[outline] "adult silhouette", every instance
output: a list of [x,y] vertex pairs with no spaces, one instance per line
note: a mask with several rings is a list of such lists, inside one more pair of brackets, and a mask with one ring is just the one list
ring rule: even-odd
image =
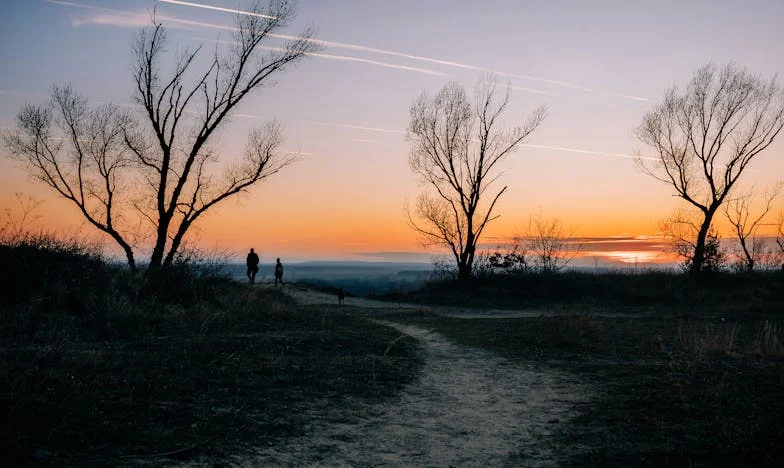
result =
[[281,263],[280,258],[277,258],[276,264],[275,267],[275,286],[277,286],[279,281],[283,287],[284,283],[282,279],[283,273],[283,267]]
[[252,285],[254,284],[256,275],[258,271],[259,257],[255,252],[253,248],[251,248],[247,256],[246,262],[247,266],[247,275],[249,279],[250,284]]

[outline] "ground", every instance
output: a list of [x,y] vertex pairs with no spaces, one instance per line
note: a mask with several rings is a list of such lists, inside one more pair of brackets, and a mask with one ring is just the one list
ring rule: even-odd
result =
[[[369,404],[346,401],[337,406],[318,398],[314,399],[306,432],[302,436],[288,439],[282,444],[261,449],[253,458],[242,461],[250,465],[335,465],[366,466],[375,465],[412,466],[559,466],[581,449],[577,446],[564,446],[556,434],[562,433],[568,422],[577,415],[577,406],[589,400],[593,389],[572,375],[541,364],[515,362],[484,350],[455,344],[434,330],[383,319],[409,314],[418,315],[422,307],[408,304],[382,302],[359,298],[348,298],[343,306],[337,306],[333,296],[310,289],[291,287],[287,291],[299,304],[327,308],[333,313],[358,315],[395,328],[401,335],[417,338],[425,364],[418,378],[390,399]],[[445,316],[468,316],[467,311],[450,308],[434,308]],[[519,317],[520,311],[505,314]],[[504,316],[503,311],[496,311],[494,316]]]

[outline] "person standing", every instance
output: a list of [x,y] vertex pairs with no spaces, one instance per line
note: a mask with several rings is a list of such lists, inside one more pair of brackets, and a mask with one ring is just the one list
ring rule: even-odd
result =
[[258,271],[259,257],[255,252],[253,248],[251,248],[247,256],[246,262],[247,266],[247,275],[249,279],[250,284],[252,285],[254,284],[256,275]]
[[283,273],[283,267],[281,263],[280,258],[277,258],[275,269],[275,286],[277,286],[279,281],[283,287],[284,283],[282,279]]

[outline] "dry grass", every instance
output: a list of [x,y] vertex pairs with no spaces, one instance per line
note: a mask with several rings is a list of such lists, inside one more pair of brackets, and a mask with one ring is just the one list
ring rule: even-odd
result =
[[[715,311],[699,318],[699,310],[692,309],[689,318],[676,318],[681,312],[659,307],[645,308],[646,314],[635,318],[598,316],[614,311],[597,307],[559,307],[559,315],[512,319],[460,319],[408,314],[397,319],[433,328],[460,344],[491,349],[512,359],[554,366],[568,371],[594,386],[597,396],[560,436],[564,445],[585,447],[584,453],[572,459],[575,466],[781,466],[784,461],[784,401],[780,398],[784,384],[784,357],[779,323],[771,317],[763,320],[739,316],[746,304],[725,304],[721,312],[733,318],[714,318]],[[581,313],[587,309],[596,313]]]
[[[32,464],[110,466],[141,462],[159,464],[166,460],[215,459],[301,432],[305,422],[302,410],[314,395],[371,399],[389,396],[415,376],[421,364],[411,340],[398,340],[396,331],[358,318],[297,307],[278,291],[253,289],[227,280],[200,276],[186,270],[173,271],[153,282],[146,278],[135,278],[96,259],[65,249],[53,259],[49,250],[26,244],[22,249],[0,245],[2,275],[16,274],[14,295],[3,295],[0,304],[0,439],[0,462],[7,466]],[[41,275],[41,265],[48,265],[47,275]]]

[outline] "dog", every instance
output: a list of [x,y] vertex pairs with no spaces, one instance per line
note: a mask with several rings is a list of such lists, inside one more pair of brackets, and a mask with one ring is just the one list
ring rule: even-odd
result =
[[338,302],[339,304],[343,304],[345,297],[345,292],[343,288],[339,288],[337,292],[337,296]]

